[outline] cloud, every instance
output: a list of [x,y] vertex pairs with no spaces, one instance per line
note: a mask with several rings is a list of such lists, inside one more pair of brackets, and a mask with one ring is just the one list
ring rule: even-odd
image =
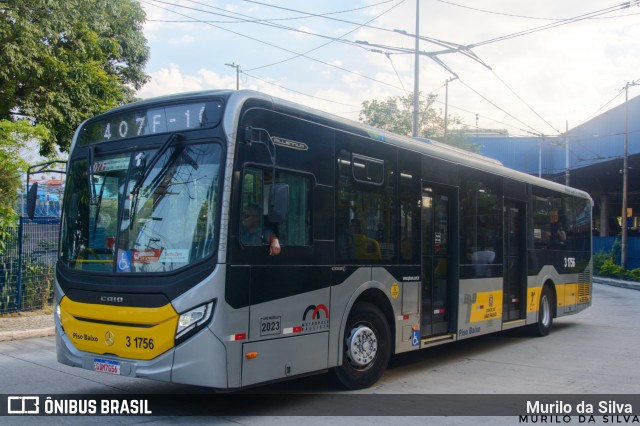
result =
[[178,38],[173,37],[169,38],[168,42],[173,45],[182,45],[189,44],[193,43],[196,39],[192,35],[188,34],[185,34]]
[[234,89],[236,84],[235,77],[227,76],[222,76],[212,71],[205,69],[199,69],[195,75],[183,74],[177,64],[171,64],[169,68],[163,68],[157,71],[150,73],[152,80],[136,93],[141,99],[171,94],[194,91],[216,89]]

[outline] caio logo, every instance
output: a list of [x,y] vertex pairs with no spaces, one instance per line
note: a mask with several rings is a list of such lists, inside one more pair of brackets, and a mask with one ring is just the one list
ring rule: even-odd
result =
[[329,311],[327,307],[323,304],[318,305],[309,305],[305,310],[303,316],[303,322],[302,324],[304,331],[321,331],[329,329]]

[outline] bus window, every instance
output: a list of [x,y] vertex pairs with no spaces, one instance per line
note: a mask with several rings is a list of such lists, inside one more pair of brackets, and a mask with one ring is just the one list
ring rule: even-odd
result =
[[551,237],[551,232],[549,208],[549,203],[548,198],[537,196],[533,196],[533,227],[534,247],[537,249],[544,249],[548,248]]
[[266,171],[256,168],[246,168],[243,177],[242,198],[240,228],[240,239],[243,245],[261,245],[271,232],[277,236],[281,245],[298,246],[309,246],[311,241],[310,208],[311,183],[309,176],[276,171],[276,183],[286,183],[289,187],[289,211],[286,219],[280,223],[270,223],[267,219],[269,190],[273,181],[270,170]]
[[461,235],[463,247],[461,263],[472,264],[473,268],[465,268],[465,276],[479,278],[501,276],[502,272],[502,207],[501,198],[498,193],[499,185],[492,185],[479,179],[475,177],[466,180],[461,195],[460,205],[463,215],[461,223]]
[[572,249],[582,251],[588,251],[590,246],[591,224],[591,203],[585,199],[573,197],[571,214],[572,225],[568,231],[568,238],[572,244]]
[[393,167],[386,166],[385,161],[368,157],[352,154],[345,150],[341,150],[338,156],[338,205],[337,218],[338,232],[337,241],[338,247],[337,254],[339,261],[378,261],[395,259],[395,250],[396,234],[395,229],[393,181],[392,177]]

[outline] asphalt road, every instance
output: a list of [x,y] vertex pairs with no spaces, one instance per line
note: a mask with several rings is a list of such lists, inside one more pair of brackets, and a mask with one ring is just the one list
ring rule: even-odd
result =
[[[365,413],[387,413],[380,404],[409,404],[422,401],[417,395],[567,394],[580,395],[609,394],[640,394],[640,324],[640,291],[595,284],[593,306],[580,314],[556,320],[551,334],[544,338],[533,338],[514,332],[491,335],[395,357],[382,379],[374,387],[356,392],[346,392],[334,387],[324,374],[260,387],[228,395],[215,395],[205,388],[162,383],[96,373],[60,365],[55,360],[55,337],[0,342],[0,394],[79,394],[86,395],[123,394],[161,394],[184,395],[167,400],[167,409],[175,408],[178,415],[168,417],[164,416],[92,418],[101,423],[119,424],[158,423],[162,424],[191,423],[260,425],[265,424],[323,424],[431,424],[519,424],[518,417],[399,417],[396,409],[391,416],[375,416],[359,417]],[[247,410],[248,415],[232,410],[230,414],[217,404],[240,404],[244,402],[260,409]],[[86,417],[64,417],[64,424],[84,424],[90,419]],[[25,424],[25,417],[6,417],[0,419],[3,424]],[[312,394],[329,394],[335,409],[328,404],[322,405]],[[30,417],[28,423],[45,424],[52,420],[45,417]],[[186,407],[206,417],[187,417],[181,415]],[[349,411],[349,404],[358,404],[358,409],[352,412],[360,416],[342,417]],[[336,404],[336,395],[344,402]],[[596,419],[596,424],[602,423],[602,417]],[[203,408],[203,400],[210,405]],[[219,413],[223,416],[206,416]]]

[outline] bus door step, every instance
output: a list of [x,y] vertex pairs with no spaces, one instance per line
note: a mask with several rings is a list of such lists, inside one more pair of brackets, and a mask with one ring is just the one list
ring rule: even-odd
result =
[[450,333],[448,334],[440,335],[427,338],[421,340],[421,348],[435,346],[453,341],[455,340],[456,335]]
[[520,319],[516,320],[503,322],[502,330],[506,330],[518,327],[523,326],[527,323],[525,319]]

